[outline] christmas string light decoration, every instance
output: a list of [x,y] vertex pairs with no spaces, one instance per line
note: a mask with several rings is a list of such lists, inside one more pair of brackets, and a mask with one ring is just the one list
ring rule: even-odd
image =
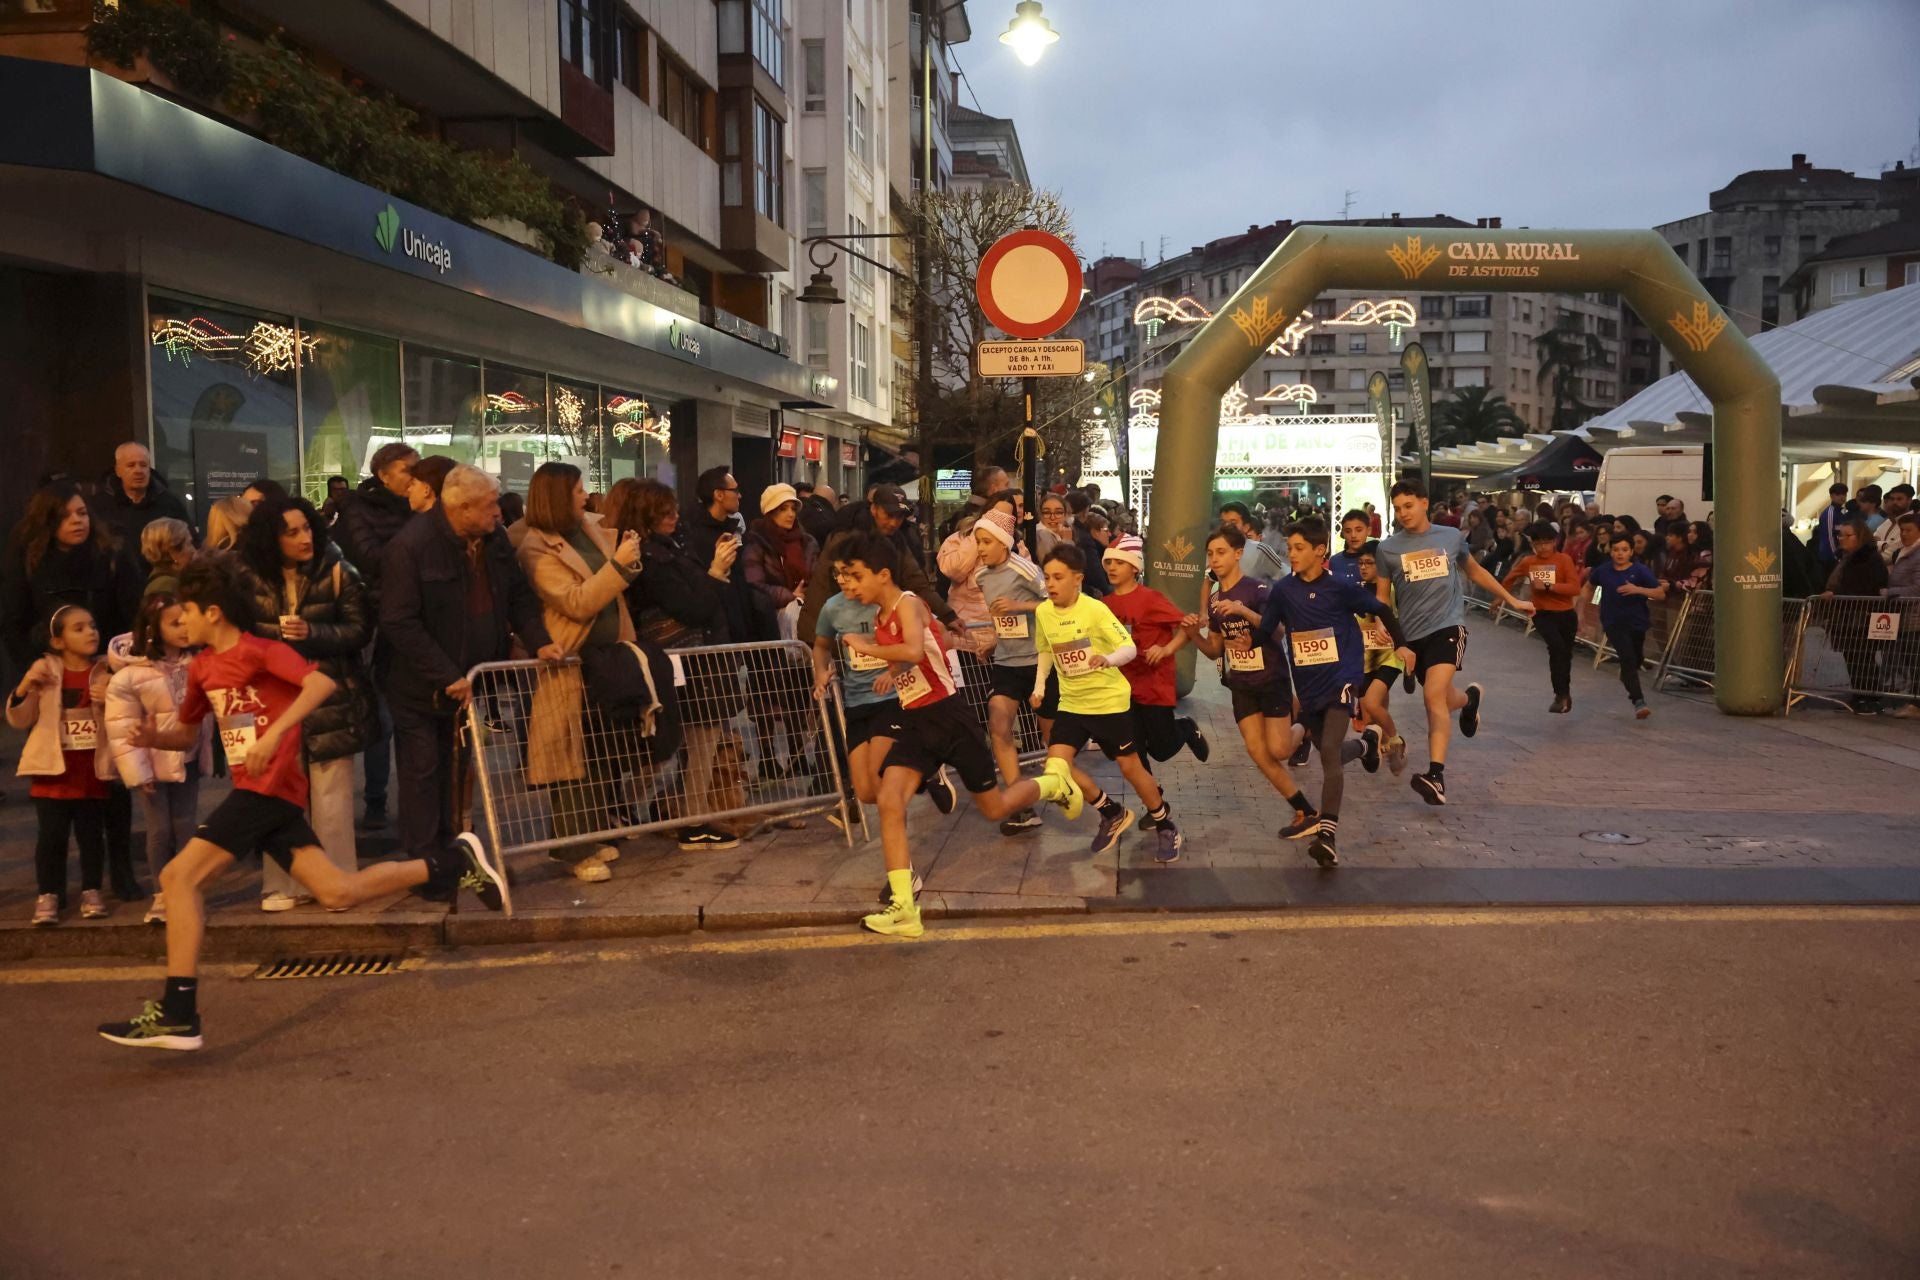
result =
[[1317,402],[1317,393],[1313,387],[1306,383],[1277,385],[1261,396],[1254,399],[1259,403],[1277,403],[1289,401],[1295,403],[1300,413],[1306,413],[1308,405]]
[[582,424],[583,418],[584,402],[567,388],[562,385],[556,387],[555,408],[556,425],[567,432],[577,431]]
[[1416,312],[1410,301],[1402,297],[1377,302],[1369,299],[1358,299],[1339,316],[1324,321],[1327,326],[1360,327],[1383,325],[1387,327],[1392,345],[1396,350],[1400,347],[1403,329],[1416,327]]
[[221,362],[242,364],[255,377],[289,371],[311,360],[321,340],[302,334],[293,328],[265,321],[256,322],[243,339],[201,316],[187,321],[168,319],[155,322],[151,344],[162,348],[170,360],[177,358],[189,366],[194,355]]

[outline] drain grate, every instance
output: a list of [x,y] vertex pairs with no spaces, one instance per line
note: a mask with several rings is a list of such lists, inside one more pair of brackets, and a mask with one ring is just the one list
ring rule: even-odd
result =
[[367,955],[336,955],[282,958],[263,965],[251,976],[258,980],[304,979],[351,976],[377,976],[397,972],[403,957],[399,952]]

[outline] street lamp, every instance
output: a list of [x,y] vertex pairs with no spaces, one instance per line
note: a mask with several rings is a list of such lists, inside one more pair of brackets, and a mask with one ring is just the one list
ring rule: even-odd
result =
[[1023,64],[1029,66],[1035,65],[1049,46],[1058,41],[1059,37],[1043,14],[1041,0],[1022,0],[1016,7],[1016,15],[1005,32],[999,36],[1000,42],[1009,45]]

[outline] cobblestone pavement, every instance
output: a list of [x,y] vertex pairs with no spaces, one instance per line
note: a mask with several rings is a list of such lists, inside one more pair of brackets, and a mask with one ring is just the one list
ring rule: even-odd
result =
[[[1654,694],[1652,719],[1634,722],[1612,669],[1576,662],[1574,712],[1551,717],[1544,648],[1518,631],[1475,619],[1467,674],[1487,686],[1483,728],[1473,741],[1454,740],[1448,766],[1449,806],[1425,806],[1403,779],[1350,766],[1339,840],[1347,883],[1419,869],[1592,871],[1610,869],[1920,869],[1920,845],[1913,840],[1913,788],[1920,785],[1920,723],[1817,709],[1765,721],[1723,717],[1705,700]],[[1235,905],[1248,901],[1248,888],[1306,875],[1304,846],[1275,838],[1287,807],[1245,758],[1217,679],[1204,668],[1186,711],[1202,720],[1214,746],[1206,766],[1184,754],[1158,767],[1188,842],[1176,868],[1154,867],[1152,834],[1131,830],[1115,852],[1090,857],[1091,819],[1069,824],[1053,810],[1042,833],[1006,839],[965,806],[949,819],[918,803],[912,816],[916,866],[926,877],[932,913],[1072,911],[1128,902],[1165,905],[1159,887],[1177,885],[1178,906]],[[688,855],[660,836],[629,840],[608,884],[580,884],[538,855],[516,861],[516,907],[532,919],[607,917],[607,932],[845,920],[873,898],[883,878],[876,841],[850,849],[821,818],[790,828],[772,826],[733,850]],[[334,916],[309,906],[272,918],[257,909],[257,876],[236,870],[213,897],[215,927],[439,920],[445,909],[407,895]],[[31,909],[33,817],[23,783],[13,781],[0,816],[0,932],[22,929]],[[1412,751],[1408,776],[1425,765],[1424,716],[1416,697],[1394,694]],[[121,905],[109,922],[65,924],[60,932],[131,925],[139,910]],[[1319,795],[1318,761],[1298,772],[1310,796]],[[1117,771],[1101,760],[1092,773],[1119,788]],[[363,842],[362,857],[385,853],[384,839]],[[1598,833],[1616,833],[1628,842],[1597,842]],[[1375,881],[1404,886],[1405,875]],[[572,937],[598,931],[580,923]]]

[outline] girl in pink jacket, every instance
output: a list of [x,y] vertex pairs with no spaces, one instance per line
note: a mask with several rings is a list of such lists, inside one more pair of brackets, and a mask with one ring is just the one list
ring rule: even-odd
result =
[[19,764],[18,775],[30,778],[38,825],[35,859],[38,888],[32,924],[55,926],[66,903],[67,851],[70,838],[80,845],[82,879],[81,918],[103,918],[111,914],[101,894],[105,865],[106,778],[111,777],[111,765],[100,713],[107,677],[107,664],[96,660],[101,640],[92,614],[84,607],[64,604],[55,610],[40,633],[47,653],[29,667],[7,703],[7,720],[13,727],[30,730]]
[[144,919],[149,923],[165,923],[165,901],[158,887],[161,868],[183,847],[196,828],[200,780],[211,768],[211,718],[204,720],[197,748],[184,752],[136,746],[131,740],[136,729],[151,716],[162,730],[178,726],[177,711],[186,691],[187,673],[192,655],[180,606],[171,594],[159,592],[144,598],[133,632],[114,639],[109,647],[109,664],[113,672],[105,693],[105,725],[113,761],[124,784],[136,795],[143,811],[149,864],[157,890]]

